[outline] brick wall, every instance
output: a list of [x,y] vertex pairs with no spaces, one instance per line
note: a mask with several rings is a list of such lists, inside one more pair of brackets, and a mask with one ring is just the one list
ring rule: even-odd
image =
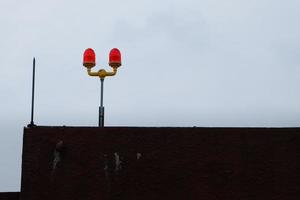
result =
[[122,127],[118,128],[64,127],[37,127],[24,129],[24,137],[22,171],[21,200],[83,200],[107,200],[128,199],[132,200],[187,199],[220,199],[225,200],[244,199],[300,199],[300,128],[130,128]]

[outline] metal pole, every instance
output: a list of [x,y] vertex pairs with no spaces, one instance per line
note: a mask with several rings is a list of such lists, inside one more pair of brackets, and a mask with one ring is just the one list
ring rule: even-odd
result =
[[101,91],[100,100],[99,115],[99,127],[104,127],[104,113],[103,98],[103,92],[104,78],[102,80],[102,78],[100,79],[101,83]]
[[33,119],[34,117],[34,95],[35,89],[34,91],[35,87],[35,56],[33,59],[33,70],[32,85],[32,95],[31,110],[31,121],[29,125],[27,126],[35,126]]

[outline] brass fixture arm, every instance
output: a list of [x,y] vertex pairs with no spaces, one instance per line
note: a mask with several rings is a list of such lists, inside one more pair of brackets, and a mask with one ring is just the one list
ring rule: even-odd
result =
[[112,72],[109,72],[104,69],[100,69],[98,72],[93,72],[92,73],[91,68],[87,68],[87,72],[89,76],[97,76],[101,79],[103,79],[107,76],[112,76],[116,75],[117,71],[117,69],[118,68],[114,67]]

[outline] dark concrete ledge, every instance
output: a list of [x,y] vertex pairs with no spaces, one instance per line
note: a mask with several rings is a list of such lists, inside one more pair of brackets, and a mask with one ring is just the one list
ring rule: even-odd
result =
[[0,200],[19,200],[19,196],[20,192],[0,192]]

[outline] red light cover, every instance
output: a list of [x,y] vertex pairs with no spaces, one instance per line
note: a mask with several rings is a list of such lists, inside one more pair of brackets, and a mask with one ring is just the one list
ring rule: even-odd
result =
[[109,62],[110,66],[112,64],[116,64],[121,65],[121,54],[119,50],[120,49],[114,48],[110,51],[109,56]]
[[83,62],[84,66],[86,64],[90,64],[95,65],[96,63],[95,53],[93,49],[89,48],[85,50],[84,53],[83,58]]

